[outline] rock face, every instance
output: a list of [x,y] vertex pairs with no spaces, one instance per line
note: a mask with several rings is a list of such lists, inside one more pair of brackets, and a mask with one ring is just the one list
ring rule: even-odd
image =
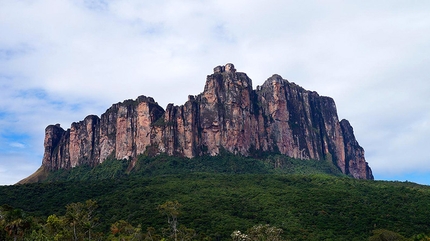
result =
[[203,155],[218,155],[222,150],[241,155],[250,156],[257,152],[275,152],[301,159],[330,160],[344,173],[358,179],[373,179],[373,175],[364,157],[364,151],[355,138],[351,125],[345,120],[339,121],[335,104],[332,98],[320,96],[316,92],[308,91],[297,85],[289,82],[278,75],[274,75],[265,81],[263,85],[253,89],[251,80],[245,73],[237,72],[232,64],[214,67],[214,74],[208,76],[203,92],[196,96],[190,96],[185,104],[180,106],[169,104],[165,110],[149,97],[141,96],[134,100],[129,100],[115,104],[99,117],[91,115],[79,122],[72,124],[70,129],[64,130],[58,125],[49,125],[45,131],[45,149],[42,165],[49,170],[67,169],[84,164],[94,166],[111,157],[118,159],[134,159],[140,154],[155,155],[161,153],[172,155],[191,157]]

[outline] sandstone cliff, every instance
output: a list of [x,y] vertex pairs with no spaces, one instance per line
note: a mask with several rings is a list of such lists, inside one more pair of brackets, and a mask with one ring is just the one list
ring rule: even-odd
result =
[[365,160],[363,149],[356,140],[351,126],[347,120],[339,121],[334,100],[328,97],[320,96],[316,92],[308,91],[297,85],[290,82],[275,74],[254,90],[251,79],[244,73],[237,72],[232,64],[214,68],[214,73],[208,76],[203,92],[196,96],[190,96],[185,104],[180,106],[169,104],[165,110],[149,97],[141,96],[134,100],[129,100],[115,104],[99,117],[91,115],[79,122],[72,124],[70,129],[64,130],[58,125],[49,125],[45,131],[45,149],[42,166],[49,170],[67,169],[84,164],[95,166],[110,157],[121,159],[133,159],[143,153],[154,155],[161,153],[190,157],[208,154],[216,155],[223,150],[237,154],[248,156],[256,152],[276,152],[296,158],[332,161],[342,172],[358,179],[373,179],[372,172]]

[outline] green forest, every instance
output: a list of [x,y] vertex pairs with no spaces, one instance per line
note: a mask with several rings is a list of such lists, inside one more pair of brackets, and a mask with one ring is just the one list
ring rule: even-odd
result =
[[141,156],[136,162],[110,159],[95,167],[81,167],[49,173],[44,182],[0,187],[0,240],[294,240],[430,240],[430,187],[407,182],[357,180],[341,174],[339,170],[328,161],[297,160],[278,155],[265,155],[258,159],[227,155],[189,159],[161,155],[154,157]]

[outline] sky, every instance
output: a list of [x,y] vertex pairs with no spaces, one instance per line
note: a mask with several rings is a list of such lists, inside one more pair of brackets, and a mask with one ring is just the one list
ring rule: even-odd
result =
[[233,63],[237,71],[244,72],[252,79],[254,88],[276,73],[289,81],[335,100],[339,119],[348,119],[353,127],[357,140],[364,149],[366,159],[372,169],[376,180],[409,181],[430,186],[430,1],[424,0],[399,1],[395,0],[293,1],[266,0],[262,1],[244,0],[227,1],[193,0],[125,0],[0,0],[0,185],[11,185],[30,175],[40,167],[43,155],[44,130],[47,125],[60,123],[63,128],[70,128],[71,123],[82,120],[89,114],[101,115],[113,104],[142,95],[151,96],[164,108],[170,103],[181,106],[189,96],[202,93],[207,75],[212,74],[215,66]]

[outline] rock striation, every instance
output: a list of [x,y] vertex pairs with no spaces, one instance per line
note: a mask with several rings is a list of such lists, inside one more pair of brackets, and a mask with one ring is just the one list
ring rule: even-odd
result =
[[50,170],[67,169],[85,164],[93,167],[109,158],[134,160],[140,154],[156,155],[162,153],[180,156],[193,157],[203,155],[216,155],[223,151],[249,156],[259,152],[276,152],[295,158],[303,159],[330,160],[344,173],[358,179],[373,179],[372,171],[365,160],[363,148],[356,141],[351,124],[346,120],[339,121],[334,100],[329,97],[320,96],[317,92],[307,90],[276,75],[269,78],[260,86],[253,89],[251,80],[245,73],[237,72],[233,64],[214,67],[214,73],[208,76],[203,92],[196,96],[189,96],[187,102],[180,106],[169,104],[165,110],[156,103],[153,98],[144,96],[112,105],[101,117],[90,115],[82,121],[73,123],[69,129],[65,130],[58,125],[51,125],[46,128],[44,145],[45,149],[42,166]]

